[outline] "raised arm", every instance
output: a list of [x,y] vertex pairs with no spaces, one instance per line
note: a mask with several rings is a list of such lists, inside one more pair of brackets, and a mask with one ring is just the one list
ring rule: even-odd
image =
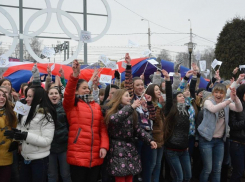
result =
[[131,59],[128,53],[127,52],[125,56],[125,60],[127,64],[127,66],[125,72],[125,87],[128,91],[130,95],[130,96],[132,99],[134,95],[133,90],[133,80],[132,76],[131,63]]

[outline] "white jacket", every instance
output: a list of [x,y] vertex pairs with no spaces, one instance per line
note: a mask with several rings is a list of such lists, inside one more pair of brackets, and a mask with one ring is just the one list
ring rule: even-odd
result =
[[54,127],[54,123],[50,123],[44,116],[45,116],[42,111],[44,111],[42,109],[38,109],[38,111],[35,116],[28,125],[24,126],[25,122],[26,122],[27,116],[23,116],[21,120],[21,123],[18,124],[17,129],[28,132],[28,133],[27,137],[25,141],[22,141],[22,149],[21,154],[24,158],[26,160],[31,160],[40,159],[49,156],[50,152],[51,143],[53,139],[55,126]]

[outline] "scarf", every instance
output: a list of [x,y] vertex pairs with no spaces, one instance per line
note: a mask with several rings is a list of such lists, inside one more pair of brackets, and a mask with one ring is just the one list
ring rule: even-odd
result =
[[188,115],[187,111],[186,110],[186,104],[184,103],[177,103],[177,108],[180,114],[181,113],[184,115]]
[[77,97],[87,103],[94,101],[93,100],[93,96],[91,94],[88,94],[84,95],[77,95]]

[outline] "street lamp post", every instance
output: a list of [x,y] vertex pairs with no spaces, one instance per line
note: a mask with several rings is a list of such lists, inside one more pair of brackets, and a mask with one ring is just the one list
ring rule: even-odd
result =
[[148,47],[150,51],[151,49],[151,38],[150,40],[151,33],[149,20],[143,19],[140,20],[144,21],[148,21]]
[[189,55],[189,69],[191,69],[191,56],[193,51],[193,47],[194,48],[196,44],[192,42],[192,34],[191,21],[189,18],[188,21],[190,21],[190,42],[185,44],[186,46],[187,44]]

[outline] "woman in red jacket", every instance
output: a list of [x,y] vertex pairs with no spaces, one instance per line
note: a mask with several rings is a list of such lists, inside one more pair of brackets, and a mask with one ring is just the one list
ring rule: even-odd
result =
[[107,151],[109,147],[109,140],[106,127],[103,118],[101,111],[100,105],[92,100],[92,96],[89,89],[88,84],[85,80],[79,79],[80,70],[80,66],[77,60],[74,60],[72,65],[73,73],[70,77],[65,90],[64,97],[63,105],[67,115],[69,126],[68,146],[67,157],[67,162],[71,165],[70,167],[71,177],[73,182],[79,182],[83,181],[90,182],[96,182],[100,171],[100,166],[103,162],[103,159],[106,155]]

